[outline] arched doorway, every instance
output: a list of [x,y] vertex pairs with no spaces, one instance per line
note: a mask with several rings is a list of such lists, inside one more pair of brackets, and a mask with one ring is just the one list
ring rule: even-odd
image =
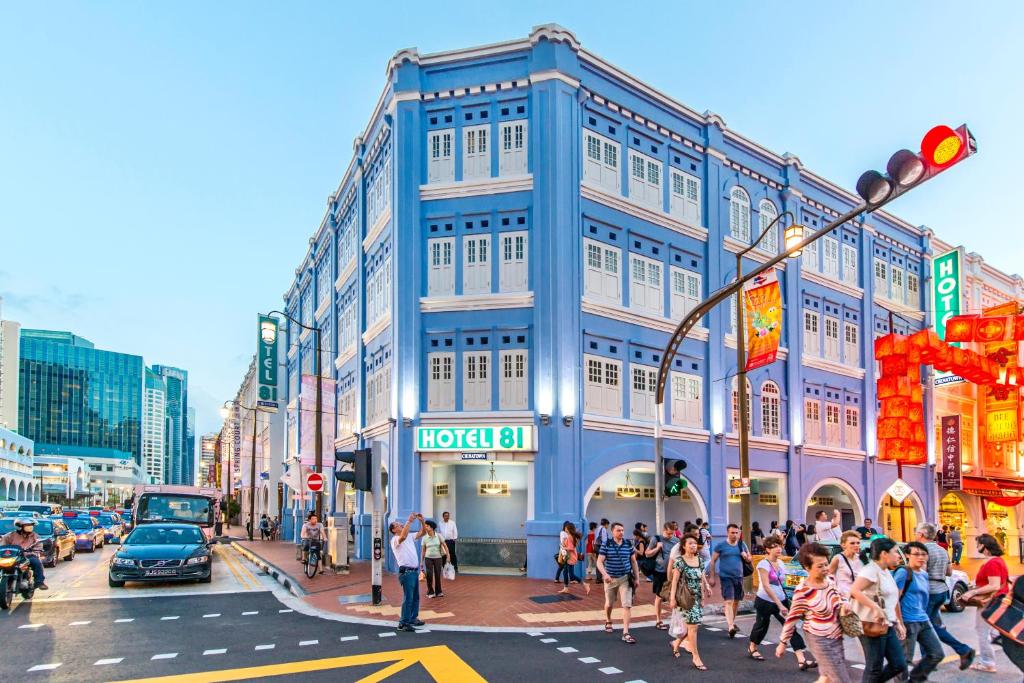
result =
[[843,480],[835,478],[830,478],[821,481],[813,489],[805,504],[805,516],[804,523],[812,526],[818,512],[824,511],[830,518],[834,510],[839,509],[841,516],[841,528],[845,530],[854,528],[860,524],[865,517],[863,504],[853,487]]
[[879,511],[877,527],[881,528],[882,533],[897,541],[908,542],[915,539],[915,530],[918,523],[925,519],[923,505],[916,493],[912,494],[900,503],[888,495],[884,495],[879,505]]
[[938,519],[940,526],[947,526],[958,529],[963,533],[969,525],[969,517],[967,508],[961,498],[953,492],[948,493],[940,500],[938,514]]
[[984,532],[993,535],[1007,554],[1016,553],[1018,542],[1018,529],[1015,511],[1014,507],[1006,507],[990,500],[985,500],[983,509],[984,515]]
[[[585,516],[588,521],[598,522],[603,518],[623,523],[630,534],[635,522],[644,522],[652,534],[661,533],[660,529],[655,530],[655,505],[654,470],[650,462],[637,461],[623,464],[608,471],[591,484],[584,498]],[[697,518],[708,519],[707,508],[701,492],[691,483],[679,496],[665,499],[665,521],[677,521],[681,528],[686,521],[693,521]]]

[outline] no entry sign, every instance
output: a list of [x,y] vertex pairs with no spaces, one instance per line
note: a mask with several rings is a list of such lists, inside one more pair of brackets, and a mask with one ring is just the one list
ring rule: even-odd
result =
[[322,490],[324,483],[323,476],[319,473],[313,472],[308,475],[306,481],[306,486],[309,491],[314,492],[319,492]]

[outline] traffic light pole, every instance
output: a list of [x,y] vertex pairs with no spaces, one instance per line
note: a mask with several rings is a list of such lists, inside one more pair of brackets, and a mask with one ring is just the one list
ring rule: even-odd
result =
[[371,495],[372,503],[371,531],[372,535],[372,566],[371,571],[372,593],[372,605],[380,605],[382,601],[382,576],[384,551],[383,546],[383,523],[384,497],[381,473],[382,456],[380,442],[374,441],[372,445],[371,468],[370,474],[372,485]]

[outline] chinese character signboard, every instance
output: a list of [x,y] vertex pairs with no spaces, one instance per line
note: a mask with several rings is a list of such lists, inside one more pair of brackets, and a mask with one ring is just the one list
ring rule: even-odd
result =
[[748,371],[772,363],[776,360],[781,338],[782,316],[782,300],[780,288],[775,270],[756,276],[744,291],[744,312],[747,340],[747,360],[745,368]]
[[258,389],[257,405],[261,409],[268,412],[276,412],[278,408],[277,386],[278,380],[278,321],[272,317],[260,315],[259,319],[257,344],[258,348],[257,359]]
[[962,485],[961,438],[961,419],[959,415],[942,416],[940,423],[940,440],[937,445],[937,449],[941,455],[941,487],[943,491],[953,491],[960,490]]

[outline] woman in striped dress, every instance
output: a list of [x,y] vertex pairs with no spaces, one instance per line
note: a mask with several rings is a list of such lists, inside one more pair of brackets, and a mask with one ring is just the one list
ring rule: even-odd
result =
[[848,609],[829,574],[828,548],[816,543],[804,544],[798,554],[798,560],[809,574],[795,591],[776,652],[777,658],[784,656],[789,640],[793,637],[797,622],[803,620],[803,638],[819,665],[819,674],[831,683],[851,683],[850,671],[844,656],[844,644],[839,619],[841,613],[845,614]]

